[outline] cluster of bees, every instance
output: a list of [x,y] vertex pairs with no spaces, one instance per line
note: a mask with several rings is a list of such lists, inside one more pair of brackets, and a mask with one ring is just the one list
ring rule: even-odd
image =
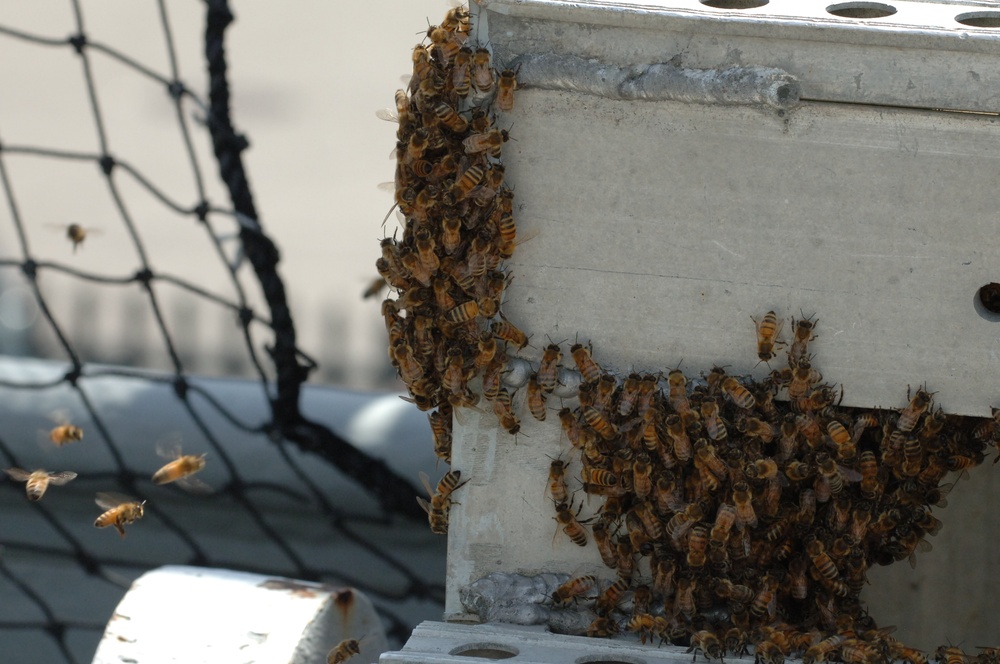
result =
[[[133,523],[144,516],[145,501],[138,501],[128,496],[111,492],[97,492],[95,502],[105,511],[98,516],[94,525],[98,528],[113,526],[121,537],[125,537],[125,526]],[[167,452],[158,449],[161,455],[172,459],[153,474],[151,479],[156,484],[178,483],[194,490],[201,491],[208,487],[192,476],[205,466],[205,455],[181,455],[179,448]],[[63,485],[76,478],[78,474],[72,471],[53,472],[42,469],[29,471],[16,467],[3,469],[5,473],[15,481],[25,482],[27,499],[33,502],[41,500],[49,487]],[[48,434],[49,441],[60,447],[83,440],[83,428],[72,424],[64,423],[51,429]]]
[[[571,578],[551,594],[553,608],[594,612],[588,635],[605,637],[627,632],[684,645],[712,660],[753,650],[758,661],[773,664],[798,655],[806,662],[928,662],[928,656],[895,640],[869,617],[859,597],[870,567],[913,558],[942,527],[932,510],[945,504],[947,474],[980,464],[1000,429],[997,419],[954,418],[933,407],[933,393],[918,387],[904,409],[861,411],[838,407],[843,393],[823,381],[809,351],[818,321],[793,318],[790,343],[780,340],[784,320],[771,311],[755,321],[758,359],[769,364],[786,345],[787,365],[760,381],[734,377],[718,366],[706,376],[690,380],[679,368],[664,374],[632,374],[622,378],[598,365],[589,346],[573,343],[566,367],[561,346],[550,342],[524,386],[526,411],[544,421],[549,397],[571,373],[576,379],[576,408],[563,407],[558,414],[572,453],[552,461],[547,482],[558,526],[573,543],[585,547],[592,538],[605,565],[617,571],[616,581],[602,584],[594,574]],[[496,126],[495,111],[512,111],[516,72],[493,67],[488,49],[473,43],[468,11],[457,7],[413,49],[413,75],[407,89],[396,92],[396,203],[404,218],[402,238],[384,238],[376,269],[395,295],[382,302],[391,361],[418,408],[429,412],[436,456],[450,464],[452,419],[456,408],[471,407],[493,412],[507,433],[518,434],[521,420],[503,380],[512,353],[528,346],[528,336],[503,316],[501,303],[509,275],[502,266],[517,244],[511,191],[504,186],[500,151],[509,134]],[[419,499],[434,532],[446,534],[452,493],[463,484],[459,470],[450,470],[433,489],[422,475],[431,500]],[[577,491],[604,499],[598,514],[581,520]],[[941,648],[937,658],[950,664],[974,660],[956,648]],[[977,661],[998,662],[998,651],[984,648]]]
[[[719,367],[691,382],[678,368],[663,375],[633,374],[622,380],[598,366],[587,347],[576,344],[569,351],[581,379],[576,408],[560,410],[561,425],[580,461],[553,459],[547,482],[559,527],[572,542],[585,547],[592,537],[605,565],[617,571],[617,580],[602,585],[594,574],[571,578],[552,592],[552,607],[594,612],[587,634],[601,637],[634,631],[642,641],[653,638],[684,645],[712,660],[745,652],[753,644],[756,660],[772,664],[797,655],[806,662],[837,661],[856,663],[892,661],[927,662],[928,656],[895,640],[869,617],[860,597],[869,567],[914,559],[943,526],[931,509],[943,505],[954,483],[943,483],[949,473],[979,465],[1000,429],[997,419],[952,418],[933,406],[933,394],[919,387],[900,411],[839,408],[841,393],[823,380],[808,354],[818,321],[793,319],[786,367],[774,370],[762,381],[734,378]],[[756,322],[758,357],[767,363],[774,359],[783,321],[770,311]],[[603,505],[593,518],[579,520],[574,494],[577,487],[587,495],[603,497]],[[563,358],[558,345],[548,346],[533,380]],[[936,655],[948,663],[973,661],[956,648],[943,648]],[[994,661],[997,651],[985,648],[982,661]]]
[[[382,280],[398,295],[385,300],[382,307],[389,338],[389,357],[418,407],[429,412],[437,456],[451,463],[451,426],[454,409],[480,404],[480,395],[469,387],[473,378],[482,377],[482,396],[512,434],[520,428],[508,391],[500,384],[509,346],[520,349],[527,345],[527,336],[503,316],[500,306],[508,279],[501,262],[511,256],[517,240],[513,211],[513,192],[505,186],[500,150],[510,135],[495,126],[495,111],[511,112],[517,75],[511,69],[496,70],[486,47],[473,47],[469,12],[464,7],[451,8],[442,23],[427,30],[428,45],[421,43],[413,49],[413,74],[407,89],[397,91],[395,111],[380,116],[397,121],[395,202],[405,221],[402,238],[388,237],[381,241],[382,256],[375,263]],[[459,471],[449,472],[428,501],[422,500],[434,532],[446,533],[451,492],[459,485]]]

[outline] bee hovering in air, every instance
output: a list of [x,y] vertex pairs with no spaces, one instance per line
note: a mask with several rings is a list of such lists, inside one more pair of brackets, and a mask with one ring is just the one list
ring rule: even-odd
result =
[[205,454],[197,455],[181,455],[179,445],[168,451],[158,447],[157,451],[159,456],[172,460],[163,466],[152,475],[152,481],[156,484],[164,484],[176,482],[187,489],[202,492],[210,491],[209,486],[191,476],[204,468],[205,464]]
[[59,447],[68,444],[82,440],[83,436],[83,431],[81,427],[70,424],[62,424],[50,430],[48,434],[49,439]]
[[90,234],[100,234],[100,230],[86,227],[74,222],[69,224],[47,224],[48,227],[63,233],[72,244],[74,254],[77,249]]
[[97,518],[94,525],[98,528],[113,526],[122,538],[126,537],[124,526],[130,524],[143,517],[145,501],[139,502],[127,496],[115,493],[99,492],[96,496],[95,502],[106,511]]
[[26,491],[29,501],[38,501],[43,497],[49,485],[63,485],[76,478],[78,474],[70,471],[56,472],[49,472],[41,469],[31,472],[15,467],[3,469],[13,480],[26,482]]

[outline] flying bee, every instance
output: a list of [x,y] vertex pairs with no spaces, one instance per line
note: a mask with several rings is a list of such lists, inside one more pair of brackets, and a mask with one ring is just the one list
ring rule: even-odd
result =
[[79,441],[83,438],[83,431],[80,427],[70,424],[62,424],[51,429],[48,434],[50,440],[61,448],[64,445]]
[[429,502],[418,496],[416,500],[428,515],[428,519],[432,532],[436,534],[447,534],[450,508],[454,502],[451,497],[452,493],[468,482],[460,482],[461,472],[457,470],[452,470],[445,474],[437,485],[436,491],[432,489],[426,474],[422,470],[419,475],[421,481],[430,498]]
[[497,92],[494,103],[499,110],[503,112],[509,112],[513,110],[514,104],[514,93],[517,88],[516,71],[511,69],[504,69],[500,73],[497,83]]
[[463,144],[466,154],[486,153],[491,156],[499,158],[502,145],[511,138],[507,130],[493,128],[485,133],[473,134],[467,137],[463,140]]
[[768,311],[760,321],[752,317],[751,318],[755,324],[757,335],[757,353],[760,360],[766,363],[773,359],[774,355],[774,347],[779,343],[777,339],[783,325],[784,319],[779,321],[774,311]]
[[326,659],[327,664],[341,664],[360,652],[360,645],[359,640],[351,638],[343,640],[332,648],[328,653]]
[[113,526],[122,538],[126,537],[124,526],[132,523],[144,516],[144,506],[146,501],[139,502],[127,496],[119,494],[104,492],[98,492],[95,501],[100,508],[107,510],[95,520],[95,527],[102,528]]
[[101,230],[94,228],[85,227],[77,223],[72,223],[68,224],[46,224],[46,226],[64,234],[67,239],[72,243],[73,252],[75,253],[77,249],[84,241],[88,236],[100,234]]
[[26,494],[28,499],[33,502],[41,499],[45,493],[49,485],[63,485],[76,478],[78,474],[71,471],[51,472],[40,469],[31,472],[15,467],[3,469],[13,480],[26,482]]
[[924,388],[918,388],[917,392],[912,398],[909,403],[901,412],[896,424],[897,429],[903,432],[908,433],[912,431],[921,417],[930,407],[933,393],[928,393]]
[[175,446],[172,450],[168,451],[158,447],[156,452],[163,458],[173,459],[163,466],[152,475],[152,481],[156,484],[162,484],[177,482],[188,489],[205,491],[208,487],[191,476],[204,468],[205,464],[205,454],[197,455],[181,455],[179,446]]
[[472,84],[480,93],[485,94],[489,93],[493,89],[494,81],[494,75],[490,63],[490,55],[489,51],[483,48],[478,48],[473,56],[472,63]]
[[603,373],[600,367],[593,359],[591,355],[592,350],[590,346],[585,347],[577,341],[570,349],[572,357],[585,383],[597,382]]

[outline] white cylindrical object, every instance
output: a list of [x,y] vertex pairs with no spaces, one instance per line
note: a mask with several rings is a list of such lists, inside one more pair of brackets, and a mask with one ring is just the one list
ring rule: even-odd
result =
[[346,639],[359,639],[361,652],[353,658],[356,664],[366,664],[377,660],[380,654],[388,649],[386,638],[370,599],[356,590],[288,579],[226,570],[167,565],[147,573],[135,581],[112,615],[92,664],[119,664],[138,661],[144,664],[173,663],[308,664],[324,663],[328,652]]

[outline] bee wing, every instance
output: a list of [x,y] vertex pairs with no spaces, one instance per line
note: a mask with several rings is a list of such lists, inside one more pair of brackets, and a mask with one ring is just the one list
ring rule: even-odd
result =
[[113,492],[98,492],[95,497],[96,504],[100,507],[107,510],[112,509],[124,503],[132,502],[136,502],[134,498],[126,495]]
[[397,110],[387,108],[384,108],[376,110],[376,117],[382,120],[390,122],[399,123],[399,118]]
[[48,473],[50,483],[54,485],[63,485],[74,479],[78,476],[76,472],[68,471],[64,471],[60,472],[52,472]]
[[17,467],[3,469],[11,478],[17,481],[27,481],[30,477],[31,474],[29,472]]
[[187,476],[176,481],[176,483],[188,492],[199,495],[205,495],[213,493],[214,489],[210,485],[195,477],[191,476]]
[[426,513],[431,514],[431,504],[426,500],[418,496],[417,495],[416,500],[420,506]]
[[[422,484],[426,490],[429,496],[433,496],[434,494],[428,475],[424,471],[420,471],[418,475],[420,480]],[[418,501],[419,503],[422,499],[418,497]]]
[[850,482],[859,482],[862,478],[861,474],[857,470],[842,466],[838,465],[839,469],[843,474],[846,480]]
[[161,458],[173,460],[180,458],[182,453],[179,438],[170,437],[170,439],[158,441],[155,446],[157,455],[161,457]]
[[70,423],[70,414],[68,410],[64,409],[56,409],[48,413],[47,418],[57,425],[64,425]]

